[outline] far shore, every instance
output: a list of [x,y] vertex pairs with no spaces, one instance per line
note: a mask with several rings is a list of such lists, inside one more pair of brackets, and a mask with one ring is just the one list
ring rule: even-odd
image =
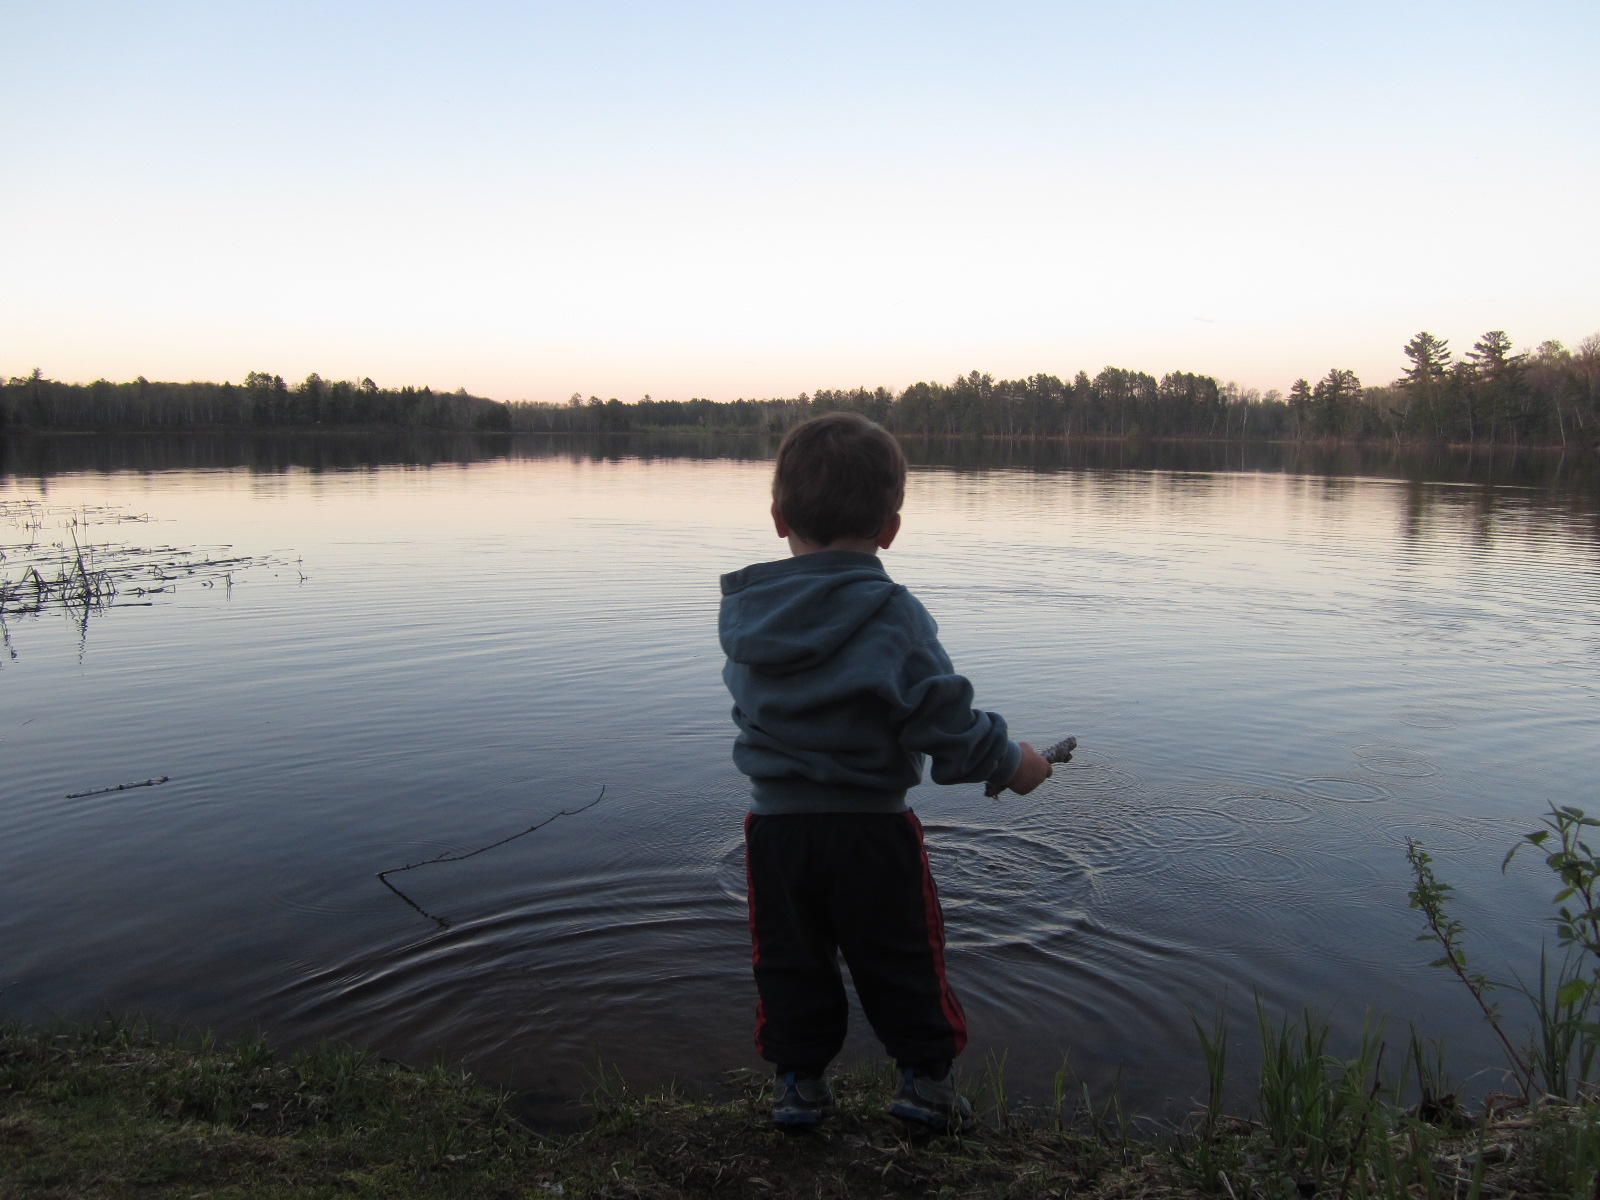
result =
[[[466,436],[494,440],[536,437],[566,440],[594,439],[623,441],[640,437],[680,438],[686,441],[713,437],[771,442],[774,451],[782,432],[731,426],[638,426],[612,430],[546,429],[506,430],[373,423],[361,424],[246,425],[214,423],[169,426],[106,426],[102,427],[0,426],[0,438],[85,438],[235,435],[256,438],[291,437],[435,437]],[[908,444],[975,445],[1035,445],[1267,447],[1384,452],[1444,452],[1474,454],[1600,454],[1600,437],[1590,442],[1489,441],[1437,440],[1418,438],[1272,437],[1184,435],[1021,433],[938,433],[900,432],[895,436]]]

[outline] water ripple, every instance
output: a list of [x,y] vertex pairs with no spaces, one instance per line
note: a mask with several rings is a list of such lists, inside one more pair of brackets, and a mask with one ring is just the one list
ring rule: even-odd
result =
[[1320,776],[1296,781],[1295,786],[1301,793],[1314,799],[1350,804],[1361,804],[1376,803],[1392,799],[1393,793],[1389,788],[1369,781],[1347,776]]

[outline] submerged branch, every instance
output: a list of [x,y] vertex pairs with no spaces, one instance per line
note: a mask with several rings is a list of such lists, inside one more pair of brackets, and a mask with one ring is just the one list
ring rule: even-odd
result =
[[598,795],[592,800],[576,809],[570,810],[563,809],[519,832],[469,852],[458,854],[445,854],[377,872],[376,878],[406,903],[417,911],[443,928],[449,928],[449,921],[425,910],[388,879],[387,876],[434,864],[463,861],[512,842],[533,833],[561,817],[577,815],[599,804],[605,796],[606,789],[603,785]]

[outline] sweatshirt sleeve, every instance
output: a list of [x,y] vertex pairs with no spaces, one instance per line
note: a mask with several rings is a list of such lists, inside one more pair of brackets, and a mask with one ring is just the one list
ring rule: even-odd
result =
[[915,642],[904,664],[902,701],[908,714],[900,734],[901,744],[908,750],[927,754],[932,761],[931,778],[937,784],[976,782],[1005,786],[1017,772],[1022,756],[1020,747],[1009,739],[1006,722],[999,714],[972,708],[973,690],[969,681],[957,672],[936,637],[930,635]]

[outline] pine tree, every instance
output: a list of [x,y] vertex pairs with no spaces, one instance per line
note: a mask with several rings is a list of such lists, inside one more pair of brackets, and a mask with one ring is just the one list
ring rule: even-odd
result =
[[1404,352],[1411,364],[1403,374],[1404,382],[1424,420],[1431,426],[1436,437],[1444,438],[1444,388],[1451,361],[1451,354],[1447,342],[1425,331],[1417,334],[1405,345]]
[[1480,421],[1487,423],[1490,442],[1494,441],[1503,428],[1510,428],[1515,441],[1526,416],[1523,410],[1525,356],[1512,354],[1512,343],[1504,331],[1491,331],[1484,334],[1467,356],[1472,362],[1474,375],[1473,389]]

